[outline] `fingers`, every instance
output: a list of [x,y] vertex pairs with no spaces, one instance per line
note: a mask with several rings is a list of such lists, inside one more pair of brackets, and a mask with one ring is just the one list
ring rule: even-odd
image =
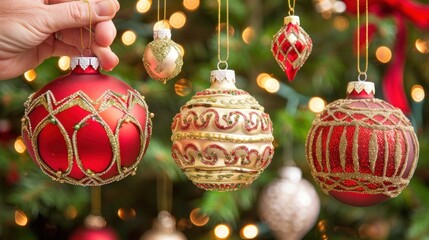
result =
[[[106,22],[101,22],[95,25],[93,29],[94,30],[91,40],[92,44],[97,43],[99,46],[106,47],[110,46],[113,42],[116,36],[116,29],[112,21],[108,21]],[[87,28],[83,28],[81,37],[81,28],[75,28],[73,29],[68,29],[62,30],[56,33],[57,36],[60,35],[61,37],[55,37],[59,40],[70,45],[76,46],[78,48],[82,48],[82,39],[83,41],[83,46],[86,48],[89,44],[89,31]]]
[[101,22],[95,25],[95,30],[94,28],[95,34],[95,40],[99,45],[104,46],[110,46],[113,42],[115,38],[117,33],[116,28],[113,22],[111,21],[104,21],[106,22]]
[[115,67],[117,66],[119,62],[119,58],[117,57],[115,53],[113,53],[109,47],[102,47],[98,45],[93,45],[92,50],[93,54],[97,56],[99,60],[103,70],[110,71]]
[[[93,0],[88,2],[76,1],[55,0],[48,2],[52,5],[45,5],[47,11],[46,18],[47,26],[52,33],[63,29],[83,27],[88,26],[91,17],[91,23],[94,24],[99,22],[111,20],[119,9],[119,3],[115,0]],[[89,13],[90,9],[92,13]],[[51,4],[55,2],[56,4]],[[90,7],[87,5],[90,4]]]
[[[56,44],[52,55],[57,56],[69,55],[70,56],[80,55],[82,47],[82,39],[83,37],[84,49],[89,45],[89,37],[88,30],[84,30],[81,38],[80,28],[85,27],[89,25],[89,17],[92,17],[91,22],[93,26],[93,31],[91,47],[92,54],[98,57],[102,68],[107,71],[112,70],[119,62],[118,57],[113,53],[109,47],[116,36],[116,28],[111,20],[119,9],[119,4],[117,0],[89,0],[90,9],[87,2],[80,1],[60,0],[45,0],[46,6],[49,13],[47,20],[52,32],[59,32],[61,36],[61,41],[55,40],[60,44]],[[88,14],[91,9],[91,15]]]

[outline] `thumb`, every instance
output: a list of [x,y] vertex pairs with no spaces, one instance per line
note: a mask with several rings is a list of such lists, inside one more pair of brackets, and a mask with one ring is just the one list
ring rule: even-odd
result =
[[89,26],[90,22],[90,16],[92,17],[91,24],[94,24],[102,21],[106,21],[111,20],[119,9],[119,4],[117,0],[96,0],[92,1],[86,0],[89,2],[79,1],[74,1],[59,3],[58,4],[46,5],[47,11],[47,15],[45,16],[47,21],[47,26],[49,26],[51,31],[54,32],[59,31],[65,29],[82,27]]

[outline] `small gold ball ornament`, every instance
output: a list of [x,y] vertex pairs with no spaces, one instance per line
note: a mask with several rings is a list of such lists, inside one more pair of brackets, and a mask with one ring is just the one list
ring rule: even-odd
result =
[[167,81],[177,76],[181,71],[183,64],[183,54],[180,45],[171,40],[171,30],[166,28],[161,28],[153,31],[154,40],[147,45],[145,49],[142,61],[145,68],[150,77],[165,84]]

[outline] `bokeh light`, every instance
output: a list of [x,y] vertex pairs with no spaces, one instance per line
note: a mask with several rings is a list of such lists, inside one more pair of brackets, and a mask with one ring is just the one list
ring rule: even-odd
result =
[[188,80],[184,78],[177,80],[174,86],[176,94],[183,97],[188,95],[191,93],[192,89],[192,83]]
[[68,206],[66,209],[64,214],[66,218],[70,219],[71,220],[75,219],[78,215],[78,212],[75,206]]
[[200,208],[196,208],[192,210],[189,217],[191,222],[196,226],[200,227],[206,225],[209,221],[209,217],[206,215],[202,213]]
[[182,28],[186,23],[186,16],[184,12],[179,11],[177,12],[176,12],[171,15],[169,20],[170,22],[171,27],[178,29]]
[[24,77],[28,82],[32,82],[33,81],[37,78],[37,74],[35,70],[34,69],[30,69],[32,70],[29,70],[24,73]]
[[269,79],[268,77],[264,83],[264,87],[266,91],[270,93],[274,93],[278,92],[280,88],[280,84],[278,80],[274,78],[270,77]]
[[67,56],[63,56],[59,58],[58,63],[58,67],[63,71],[67,71],[70,67],[70,57]]
[[170,29],[171,27],[170,22],[169,24],[169,20],[161,20],[157,22],[154,25],[153,30],[155,31],[161,29]]
[[14,147],[15,151],[22,154],[23,153],[26,151],[26,147],[23,141],[21,136],[20,136],[15,140],[14,144]]
[[190,11],[194,11],[197,10],[200,4],[200,0],[183,0],[183,5],[186,9]]
[[117,214],[120,219],[126,221],[124,220],[132,219],[136,217],[136,213],[135,209],[132,208],[128,210],[129,209],[119,208],[117,212]]
[[135,43],[136,39],[137,39],[137,37],[136,33],[131,30],[126,30],[128,31],[125,31],[122,35],[121,39],[124,45],[129,46]]
[[322,98],[318,97],[313,97],[309,100],[308,104],[309,110],[315,113],[319,113],[322,112],[325,107],[325,102]]
[[183,58],[185,54],[185,50],[182,45],[178,44],[178,46],[180,50],[180,54],[182,58]]
[[28,221],[28,218],[24,212],[20,210],[16,210],[14,216],[15,214],[15,222],[18,226],[22,226],[22,227],[27,225]]
[[333,23],[336,30],[337,29],[339,31],[344,31],[348,29],[349,25],[349,21],[346,17],[342,16],[336,16]]
[[151,7],[152,1],[150,0],[139,0],[136,4],[136,10],[140,13],[144,13],[148,12]]
[[[235,30],[233,26],[229,25],[229,36],[232,37],[234,36],[235,32]],[[221,23],[220,26],[221,33],[222,32],[226,31],[226,23]],[[219,28],[220,27],[216,26],[216,33],[218,33]]]
[[392,56],[392,52],[391,51],[388,47],[384,46],[381,46],[377,48],[376,52],[376,56],[377,60],[381,62],[382,63],[387,63],[391,60]]
[[425,54],[429,53],[429,41],[421,39],[417,39],[415,42],[415,46],[417,50],[421,53]]
[[268,73],[261,73],[257,76],[256,81],[259,87],[264,88],[265,83],[268,78],[272,78],[271,77]]
[[216,226],[214,230],[215,237],[219,239],[226,239],[230,236],[231,232],[231,230],[229,226],[225,224],[220,224]]
[[242,38],[243,40],[246,44],[250,44],[253,40],[255,37],[255,32],[253,28],[252,27],[249,27],[245,28],[242,34]]
[[259,230],[257,226],[253,224],[249,224],[245,226],[241,229],[241,230],[240,234],[243,239],[254,239],[258,236],[259,232]]
[[413,100],[413,101],[417,102],[421,102],[423,101],[425,97],[425,93],[424,88],[420,85],[414,85],[411,90],[411,96]]

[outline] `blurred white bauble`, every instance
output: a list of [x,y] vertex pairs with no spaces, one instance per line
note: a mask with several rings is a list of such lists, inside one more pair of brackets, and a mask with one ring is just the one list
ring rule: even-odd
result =
[[158,215],[157,219],[154,222],[153,228],[144,233],[140,239],[141,240],[188,240],[182,232],[176,230],[176,223],[174,217],[170,215],[171,214],[166,211],[161,211]]
[[306,180],[302,178],[302,173],[300,169],[296,167],[284,167],[281,171],[281,178],[272,182],[264,189],[260,198],[259,207],[259,216],[267,224],[278,240],[297,240],[302,239],[305,235],[314,225],[318,217],[320,208],[320,201],[313,185]]

